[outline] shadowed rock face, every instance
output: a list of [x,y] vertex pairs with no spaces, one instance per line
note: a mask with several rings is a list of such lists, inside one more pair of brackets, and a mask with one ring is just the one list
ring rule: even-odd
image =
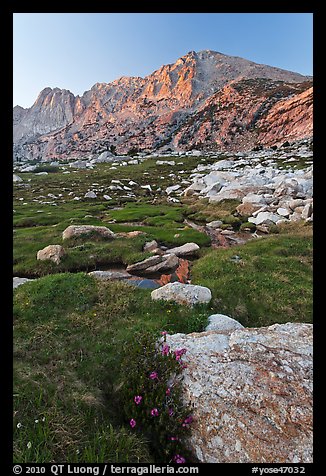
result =
[[[16,158],[41,158],[46,161],[55,158],[74,158],[82,155],[96,157],[111,145],[115,145],[117,153],[124,153],[133,148],[152,150],[170,146],[181,150],[198,145],[224,147],[228,148],[233,142],[239,147],[242,143],[237,135],[244,136],[244,146],[250,135],[256,140],[257,126],[254,131],[249,128],[259,120],[264,119],[264,142],[275,142],[282,129],[282,118],[286,117],[289,138],[292,133],[292,121],[296,137],[311,133],[311,127],[305,124],[311,122],[310,78],[295,73],[206,50],[198,53],[191,52],[180,58],[173,64],[165,65],[146,77],[123,77],[110,83],[98,83],[80,97],[67,90],[44,88],[31,108],[25,110],[19,106],[14,107],[14,154]],[[285,117],[282,108],[272,110],[270,119],[266,116],[274,104],[290,97],[293,101],[285,106],[288,112]],[[277,120],[277,128],[269,130],[270,120]],[[307,97],[295,97],[307,89]]]
[[182,348],[188,349],[182,360],[187,364],[183,371],[184,399],[193,405],[193,422],[189,444],[201,462],[260,463],[307,463],[312,461],[312,325],[290,323],[260,328],[236,328],[233,322],[225,324],[226,316],[220,316],[220,327],[215,315],[210,317],[215,317],[214,330],[186,335],[178,334],[167,336],[167,344],[174,350]]

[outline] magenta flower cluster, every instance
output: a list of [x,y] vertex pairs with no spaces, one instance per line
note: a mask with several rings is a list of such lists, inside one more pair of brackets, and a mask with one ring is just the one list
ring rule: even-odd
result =
[[182,464],[186,462],[185,458],[182,456],[178,454],[176,455],[175,455],[173,459],[175,463]]
[[[176,360],[179,362],[183,369],[187,366],[182,362],[182,357],[188,350],[184,348],[180,348],[182,349],[177,349],[173,352]],[[161,334],[164,338],[164,342],[161,349],[161,355],[166,356],[170,354],[170,346],[166,344],[166,338],[167,332],[162,330]],[[186,462],[186,460],[181,454],[176,454],[173,458],[173,462],[178,464],[182,464]],[[186,427],[193,422],[193,418],[190,414],[188,417],[184,419],[182,423],[182,427]],[[148,376],[150,380],[159,380],[159,376],[158,372],[154,370],[155,371],[150,372]],[[143,395],[135,395],[133,399],[137,406],[141,404],[143,400]],[[160,412],[158,408],[155,407],[150,410],[150,415],[153,417],[158,417]],[[168,399],[166,403],[168,414],[172,418],[174,415],[174,409],[168,405]],[[137,424],[135,419],[132,417],[129,423],[131,428],[135,428],[136,424]],[[165,393],[167,397],[171,396],[171,387],[167,387]],[[170,441],[179,441],[179,438],[176,436],[169,436]]]

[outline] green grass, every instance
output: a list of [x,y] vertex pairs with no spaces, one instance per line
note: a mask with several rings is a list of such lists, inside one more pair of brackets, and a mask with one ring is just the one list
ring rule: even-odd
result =
[[[215,250],[207,253],[195,263],[192,269],[193,283],[201,284],[210,288],[213,296],[213,305],[215,313],[223,313],[240,321],[244,326],[253,327],[267,326],[274,323],[297,322],[312,322],[312,232],[310,227],[304,227],[298,230],[293,226],[277,235],[251,240],[244,245],[240,245],[224,250]],[[240,256],[241,260],[231,260],[234,255]]]
[[[120,367],[139,332],[148,332],[155,335],[160,331],[189,333],[204,330],[209,314],[223,313],[235,318],[247,326],[264,326],[277,322],[312,322],[312,227],[295,224],[288,227],[279,227],[279,233],[227,249],[210,250],[207,235],[184,224],[186,218],[203,223],[218,219],[238,227],[240,223],[234,213],[239,202],[232,200],[209,204],[207,200],[187,196],[178,204],[169,203],[166,196],[159,192],[149,196],[144,189],[137,188],[136,197],[128,199],[106,189],[111,183],[111,179],[132,180],[140,185],[151,184],[153,190],[173,185],[181,178],[187,178],[201,158],[174,159],[177,166],[157,166],[155,160],[150,159],[138,165],[110,169],[110,164],[101,164],[92,170],[79,170],[66,175],[59,171],[43,176],[26,173],[22,177],[28,186],[14,185],[14,275],[41,278],[18,287],[14,292],[14,462],[156,462],[145,437],[135,436],[122,418],[119,397]],[[209,305],[198,306],[192,309],[169,302],[151,301],[149,290],[132,287],[122,282],[98,282],[84,272],[112,265],[127,265],[150,256],[142,251],[144,243],[153,239],[166,246],[177,246],[193,241],[201,247],[199,258],[192,267],[192,283],[207,286],[212,290],[213,300]],[[134,238],[98,239],[87,237],[62,242],[62,231],[71,224],[86,224],[107,226],[115,233],[139,230],[146,234]],[[66,254],[59,265],[46,261],[36,261],[36,252],[50,244],[63,244]],[[68,191],[72,191],[81,198],[94,182],[114,199],[108,202],[102,199],[73,201]],[[46,196],[49,192],[63,197],[56,199]],[[229,259],[235,255],[240,255],[241,261]],[[44,204],[39,201],[52,201],[56,204]],[[177,176],[182,169],[186,172]]]
[[[82,273],[64,273],[45,277],[19,287],[14,293],[14,461],[19,462],[108,462],[149,462],[151,458],[147,442],[140,438],[136,440],[129,428],[124,427],[115,390],[119,377],[120,364],[125,357],[125,349],[132,345],[135,333],[146,331],[156,333],[163,329],[172,332],[189,332],[202,330],[206,324],[209,308],[203,305],[193,309],[166,302],[151,302],[150,291],[138,289],[119,282],[97,283],[94,279]],[[31,448],[26,447],[31,441]]]

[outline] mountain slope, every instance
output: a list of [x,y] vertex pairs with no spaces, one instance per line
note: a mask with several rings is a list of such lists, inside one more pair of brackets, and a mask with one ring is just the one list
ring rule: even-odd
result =
[[[178,59],[174,64],[165,65],[144,78],[136,77],[122,77],[110,83],[98,83],[80,97],[66,90],[44,88],[31,108],[25,110],[19,106],[14,107],[14,158],[37,158],[48,160],[94,155],[114,145],[119,153],[125,153],[132,148],[151,150],[166,146],[180,148],[202,143],[202,133],[189,128],[189,121],[203,123],[208,108],[213,108],[214,102],[228,95],[240,94],[242,100],[251,99],[246,101],[248,112],[235,110],[228,106],[228,120],[225,116],[222,131],[211,122],[208,126],[211,138],[204,141],[207,147],[227,147],[231,141],[231,148],[239,142],[232,140],[232,134],[224,131],[232,121],[237,120],[237,114],[248,115],[255,114],[252,103],[259,105],[263,100],[261,94],[250,91],[237,92],[236,84],[244,86],[243,81],[254,81],[259,78],[275,90],[275,81],[287,83],[285,88],[289,96],[303,91],[299,84],[305,85],[306,89],[312,85],[309,78],[299,74],[264,65],[260,65],[241,58],[228,56],[217,52],[207,50],[197,53],[193,51]],[[274,140],[271,132],[265,136],[266,141]],[[276,100],[284,99],[284,94],[278,98],[276,90]],[[184,136],[188,137],[187,144],[183,144]],[[280,112],[274,111],[279,120]],[[302,127],[302,133],[310,128]],[[271,106],[276,102],[268,101]]]

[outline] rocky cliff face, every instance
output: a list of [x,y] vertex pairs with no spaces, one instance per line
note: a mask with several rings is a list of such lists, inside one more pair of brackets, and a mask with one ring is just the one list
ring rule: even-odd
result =
[[[133,148],[151,151],[169,147],[181,150],[201,146],[219,149],[237,147],[258,142],[262,139],[266,144],[282,136],[283,124],[287,121],[286,133],[290,138],[293,134],[297,139],[311,133],[312,95],[311,79],[295,73],[207,50],[198,53],[191,52],[180,58],[173,64],[165,65],[145,78],[135,77],[123,77],[108,84],[98,83],[80,97],[66,90],[44,88],[31,108],[25,110],[19,106],[14,107],[14,158],[37,158],[48,160],[96,155],[114,145],[118,153],[124,153]],[[284,104],[288,98],[292,102]],[[273,120],[276,125],[271,127]]]

